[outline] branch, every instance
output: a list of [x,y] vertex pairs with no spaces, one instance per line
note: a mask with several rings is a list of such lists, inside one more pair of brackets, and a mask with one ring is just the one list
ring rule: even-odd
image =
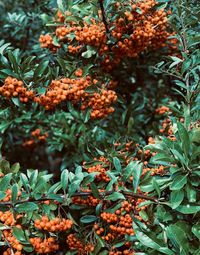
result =
[[102,19],[106,30],[107,35],[109,33],[108,24],[106,19],[105,10],[103,4],[103,0],[98,0],[101,10],[102,15]]
[[[49,200],[54,201],[57,199],[48,198],[48,196],[46,196],[37,200],[33,198],[31,198],[24,200],[19,200],[14,203],[12,202],[0,202],[0,206],[8,206],[15,207],[16,205],[25,203],[30,202],[34,202],[38,203]],[[136,194],[131,192],[125,191],[117,191],[120,193],[124,195],[125,196],[135,198],[139,198],[155,202],[155,203],[159,203],[158,199],[153,197],[151,197],[141,194]],[[92,195],[94,194],[90,191],[88,192],[77,192],[72,195],[72,197],[83,196],[81,197]],[[107,192],[103,192],[99,193],[99,195],[102,199],[106,196],[111,195],[111,194],[116,191],[105,191]],[[66,198],[65,196],[60,194],[60,198],[64,199]]]

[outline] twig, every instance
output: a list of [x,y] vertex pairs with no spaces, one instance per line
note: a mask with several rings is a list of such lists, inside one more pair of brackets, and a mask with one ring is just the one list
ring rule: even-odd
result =
[[103,4],[103,0],[99,0],[99,4],[101,9],[102,17],[103,22],[106,30],[107,35],[109,32],[108,24],[106,19],[105,10]]
[[[45,197],[41,198],[37,200],[33,198],[30,198],[26,200],[19,200],[14,203],[12,202],[0,202],[0,206],[8,206],[15,207],[16,205],[25,203],[30,202],[34,202],[38,203],[49,200],[53,201],[57,200],[55,199],[48,198],[48,196]],[[135,198],[139,198],[152,201],[156,203],[158,203],[159,202],[157,198],[151,197],[141,194],[136,194],[132,192],[124,191],[117,191],[120,193],[124,195],[125,196]],[[77,192],[72,195],[72,197],[82,196],[82,197],[91,195],[94,194],[90,191],[88,192]],[[111,195],[111,194],[116,191],[105,191],[107,192],[103,192],[99,193],[99,195],[102,199],[103,198],[106,196]],[[65,196],[60,194],[60,198],[65,198]]]

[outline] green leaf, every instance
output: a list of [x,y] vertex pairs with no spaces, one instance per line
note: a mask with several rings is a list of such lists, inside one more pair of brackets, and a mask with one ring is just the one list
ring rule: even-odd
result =
[[4,173],[5,174],[9,173],[10,171],[10,164],[7,160],[3,159],[0,161],[0,171]]
[[140,179],[143,169],[143,164],[138,162],[139,163],[135,166],[133,174],[133,181],[134,193],[136,193],[139,185]]
[[97,240],[97,244],[95,246],[95,250],[93,251],[93,255],[98,255],[101,249],[101,248],[105,247],[105,244],[103,240],[97,235],[95,235],[95,239]]
[[20,102],[19,98],[12,97],[12,99],[11,99],[14,104],[19,107],[20,106]]
[[95,183],[93,182],[90,184],[92,193],[94,197],[100,199],[100,197],[98,189]]
[[11,169],[12,173],[18,173],[20,169],[20,164],[18,163],[16,163],[12,165]]
[[191,187],[193,186],[187,185],[186,187],[187,197],[190,203],[192,203],[196,202],[197,198],[197,191],[193,188]]
[[18,185],[16,184],[13,185],[11,190],[12,190],[11,200],[12,202],[16,202],[17,197],[19,189]]
[[64,12],[65,8],[64,9],[63,1],[61,0],[57,0],[58,9],[63,12]]
[[198,205],[192,205],[189,204],[185,205],[181,205],[176,208],[177,211],[184,214],[192,214],[200,212],[200,206]]
[[61,181],[62,189],[65,191],[68,186],[69,173],[70,172],[66,169],[62,171],[61,176]]
[[124,170],[122,177],[123,181],[126,182],[131,176],[132,175],[135,168],[138,164],[138,162],[136,161],[131,161],[126,167]]
[[179,190],[184,187],[184,186],[187,182],[187,177],[186,175],[182,176],[184,175],[177,175],[173,180],[170,187],[171,190]]
[[146,221],[149,219],[148,214],[143,210],[139,211],[140,218],[141,216],[143,220]]
[[184,194],[183,190],[175,190],[171,192],[170,197],[170,201],[172,209],[174,209],[178,207],[180,205],[184,198]]
[[161,191],[159,186],[155,178],[153,178],[153,186],[157,193],[160,198],[161,195]]
[[43,75],[49,64],[49,61],[47,60],[42,62],[37,66],[37,67],[34,72],[34,75],[33,76],[35,81],[38,77],[41,77]]
[[26,243],[27,240],[25,236],[24,232],[21,228],[15,227],[12,228],[13,234],[19,242],[24,242],[25,241]]
[[11,123],[12,122],[6,122],[8,121],[0,123],[0,133],[2,133],[3,134],[9,127]]
[[16,209],[19,213],[24,212],[31,212],[35,210],[38,210],[38,205],[36,203],[32,202],[25,202],[21,204],[17,204],[15,207]]
[[38,170],[33,170],[29,178],[30,187],[34,190],[37,183],[38,174]]
[[12,52],[10,50],[8,53],[9,62],[10,61],[13,68],[16,73],[20,72],[19,71],[19,68],[16,58]]
[[92,57],[92,56],[96,54],[96,51],[94,50],[88,49],[88,50],[82,53],[81,56],[87,59]]
[[22,183],[22,184],[27,192],[29,192],[30,187],[28,178],[27,177],[24,173],[21,173],[20,175],[20,179]]
[[190,138],[188,133],[186,129],[182,123],[178,122],[177,125],[179,135],[182,143],[182,147],[186,155],[190,154],[189,153],[190,147]]
[[4,52],[6,48],[7,48],[12,44],[8,43],[3,44],[0,48],[0,55],[3,55]]
[[196,128],[198,129],[194,129],[192,135],[192,142],[195,142],[200,144],[200,128]]
[[81,222],[86,224],[89,223],[93,222],[97,220],[97,217],[93,215],[84,215],[86,216],[82,216],[80,220]]
[[69,186],[68,193],[69,196],[71,196],[79,189],[80,185],[80,184],[82,180],[77,180],[73,181]]
[[153,249],[165,254],[170,255],[174,255],[174,252],[170,250],[170,249],[166,247],[162,247],[158,242],[156,242],[150,238],[147,234],[143,233],[135,223],[133,223],[133,227],[136,233],[136,236],[139,241],[145,246]]
[[200,240],[200,222],[199,222],[193,226],[192,229],[193,234]]
[[115,158],[114,156],[113,161],[114,166],[118,173],[120,173],[122,168],[120,161],[116,156]]
[[2,178],[0,180],[0,191],[4,191],[7,190],[10,184],[11,179],[12,177],[12,173],[8,174],[7,174]]
[[112,194],[107,196],[106,199],[107,200],[115,201],[123,199],[125,199],[124,195],[118,192],[113,192]]
[[167,236],[171,241],[178,249],[181,255],[188,255],[189,253],[189,247],[187,237],[185,232],[179,227],[175,225],[170,225],[166,230]]

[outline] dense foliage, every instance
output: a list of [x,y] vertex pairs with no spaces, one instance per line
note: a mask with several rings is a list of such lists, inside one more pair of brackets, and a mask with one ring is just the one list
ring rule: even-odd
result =
[[200,166],[200,94],[200,52],[199,21],[200,5],[198,1],[176,0],[144,0],[133,1],[99,0],[15,1],[9,0],[0,4],[2,9],[0,39],[0,217],[0,248],[3,255],[44,254],[156,255],[160,254],[175,255],[198,255],[200,234]]

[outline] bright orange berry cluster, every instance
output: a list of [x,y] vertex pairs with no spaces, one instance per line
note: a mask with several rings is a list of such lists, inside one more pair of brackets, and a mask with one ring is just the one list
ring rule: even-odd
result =
[[154,168],[144,168],[143,171],[143,176],[146,172],[150,172],[151,176],[158,175],[162,175],[166,173],[166,167],[165,167],[162,165],[159,166]]
[[42,48],[46,48],[50,50],[52,53],[53,51],[53,53],[57,51],[57,49],[61,46],[58,46],[54,44],[52,36],[48,34],[44,35],[41,35],[39,39],[40,44]]
[[109,106],[114,103],[117,99],[116,93],[112,90],[108,90],[102,89],[99,93],[95,93],[91,96],[87,100],[83,102],[81,109],[83,109],[83,110],[88,107],[92,108],[91,115],[92,118],[102,118],[114,112],[114,108]]
[[[99,54],[102,58],[102,64],[108,71],[120,63],[124,56],[135,58],[142,52],[148,49],[155,49],[168,46],[171,50],[176,48],[176,39],[167,39],[173,34],[167,31],[168,26],[167,17],[167,12],[163,9],[158,10],[155,8],[157,3],[155,0],[141,0],[134,3],[131,1],[127,1],[116,6],[116,11],[123,11],[125,12],[121,17],[117,17],[116,20],[108,20],[108,29],[113,38],[117,42],[113,45],[109,45],[105,25],[102,21],[102,16],[99,12],[99,22],[92,18],[88,21],[86,16],[81,27],[77,22],[68,21],[69,23],[57,28],[55,34],[62,43],[71,42],[70,37],[63,41],[64,38],[72,33],[75,37],[75,45],[69,45],[67,50],[71,53],[77,53],[80,49],[86,45],[96,47]],[[65,19],[62,13],[58,11],[58,20],[63,23]],[[130,6],[129,11],[125,11],[123,10]],[[48,43],[45,47],[49,48]],[[42,48],[46,45],[42,44]]]
[[16,223],[16,221],[12,212],[10,211],[6,211],[4,212],[0,211],[0,221],[5,224],[9,226],[14,226]]
[[23,82],[11,77],[7,77],[5,80],[4,85],[0,87],[0,95],[2,95],[8,99],[12,97],[19,97],[20,101],[24,103],[28,102],[29,100],[34,98],[34,92],[31,90],[28,91],[26,87],[25,88]]
[[116,238],[120,236],[130,235],[134,235],[134,231],[132,227],[132,219],[129,213],[134,210],[132,204],[127,201],[125,201],[121,203],[121,208],[116,210],[115,213],[103,212],[102,212],[100,216],[103,221],[102,223],[105,222],[107,227],[109,226],[109,227],[106,232],[103,227],[98,225],[99,224],[95,224],[94,227],[96,234],[101,235],[101,238],[107,241],[107,242],[111,242]]
[[[79,78],[73,79],[68,78],[64,78],[57,80],[53,80],[47,88],[46,93],[36,96],[33,91],[29,91],[23,86],[23,82],[11,77],[7,77],[4,85],[0,89],[0,93],[8,99],[12,97],[19,97],[20,101],[25,103],[29,101],[29,99],[45,107],[46,110],[51,110],[64,101],[71,101],[73,104],[81,106],[81,110],[85,110],[91,107],[91,118],[102,118],[113,112],[114,108],[110,106],[117,100],[116,93],[112,90],[103,89],[99,89],[97,86],[98,81],[88,76],[84,78],[82,77],[83,71],[79,68],[74,74]],[[98,92],[90,93],[86,92],[86,89],[92,85],[96,87]],[[30,141],[26,141],[24,145],[27,146],[32,146],[34,143],[33,139]],[[35,135],[34,136],[41,140],[46,140],[46,135],[42,136]],[[11,93],[11,87],[14,92]],[[101,85],[104,87],[104,84]]]
[[107,170],[109,170],[105,168],[100,165],[95,165],[97,166],[92,166],[88,168],[87,169],[88,173],[97,172],[100,174],[96,175],[96,177],[95,177],[97,181],[99,181],[103,180],[105,182],[109,182],[110,180],[109,176],[106,173]]
[[76,235],[77,234],[71,234],[67,236],[67,240],[66,241],[68,245],[70,250],[76,250],[78,255],[84,255],[94,251],[94,245],[90,243],[88,243],[86,244],[81,241]]
[[110,181],[110,177],[108,176],[106,172],[109,170],[109,162],[105,157],[101,156],[100,158],[94,158],[94,162],[99,163],[91,166],[86,166],[86,162],[83,162],[83,168],[89,173],[97,172],[100,173],[95,176],[96,181],[101,181],[108,182]]
[[78,204],[90,206],[94,207],[98,205],[99,203],[99,199],[96,198],[92,196],[88,196],[85,198],[84,198],[77,196],[78,197],[74,197],[73,196],[72,201],[74,204]]
[[78,79],[73,79],[65,78],[58,80],[53,80],[49,86],[48,85],[47,91],[46,93],[39,96],[39,97],[35,98],[35,102],[36,102],[44,106],[46,110],[53,109],[59,104],[64,101],[69,100],[73,102],[74,104],[81,103],[84,97],[88,96],[88,94],[83,90],[85,89],[89,86],[90,86],[92,82],[90,77],[89,76],[85,78],[87,79],[82,78]]
[[[19,243],[19,241],[13,236],[12,231],[13,230],[3,230],[3,234],[2,239],[3,241],[7,241],[11,247],[12,248],[8,248],[5,252],[4,250],[3,255],[22,255],[22,253],[23,245]],[[13,252],[14,250],[14,254]]]
[[56,21],[63,23],[65,21],[65,17],[62,12],[58,10],[56,14]]
[[105,26],[102,22],[100,23],[95,23],[97,22],[93,19],[91,19],[91,24],[84,22],[84,26],[82,27],[77,27],[77,29],[75,33],[76,39],[79,42],[83,44],[85,44],[97,47],[106,47],[106,50],[108,50],[108,48],[109,47],[105,46],[107,40],[105,30]]
[[42,230],[43,230],[51,232],[65,231],[70,230],[73,224],[72,220],[69,219],[65,219],[55,218],[51,220],[46,216],[42,216],[41,219],[39,219],[35,220],[34,225],[37,229]]
[[45,254],[58,251],[59,250],[59,246],[56,241],[56,238],[51,237],[44,239],[44,240],[38,237],[33,237],[35,238],[30,238],[30,242],[34,248],[35,252],[39,254]]
[[162,115],[169,112],[170,109],[168,108],[170,107],[162,106],[156,109],[156,113],[159,113],[157,114]]
[[101,213],[100,217],[105,221],[108,223],[112,223],[117,222],[118,218],[117,217],[114,213],[102,212],[104,213]]
[[75,29],[74,27],[70,27],[60,26],[62,27],[58,27],[55,32],[56,36],[60,39],[58,40],[63,40],[65,37],[69,43],[72,39],[68,37],[68,39],[66,36],[72,33],[72,31],[73,33]]

